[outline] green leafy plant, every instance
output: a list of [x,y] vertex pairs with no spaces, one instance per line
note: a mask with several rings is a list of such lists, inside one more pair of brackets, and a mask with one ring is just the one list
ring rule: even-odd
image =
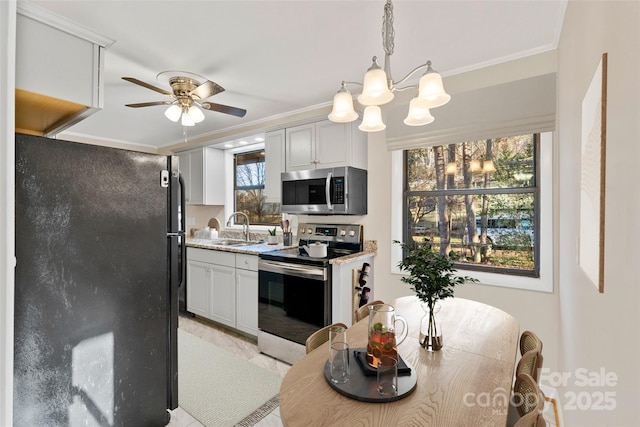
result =
[[270,236],[276,236],[276,227],[274,227],[273,230],[269,230],[269,229],[267,230]]
[[414,242],[409,244],[398,241],[393,242],[402,246],[405,256],[402,261],[398,263],[398,267],[410,275],[400,278],[405,283],[409,284],[420,300],[428,305],[429,309],[433,311],[436,302],[453,296],[455,286],[468,282],[477,282],[477,279],[466,276],[457,276],[451,259],[434,252],[429,241],[425,240],[421,243]]

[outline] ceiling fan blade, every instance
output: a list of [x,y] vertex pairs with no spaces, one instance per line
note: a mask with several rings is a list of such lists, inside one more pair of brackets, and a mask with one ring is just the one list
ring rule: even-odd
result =
[[122,77],[122,79],[141,86],[151,90],[155,91],[164,95],[173,96],[173,94],[172,93],[168,91],[149,84],[147,83],[132,77]]
[[204,99],[224,91],[225,89],[219,85],[213,82],[207,80],[207,81],[198,86],[197,88],[191,91],[189,95],[197,96],[200,99]]
[[124,106],[135,108],[152,106],[163,105],[171,105],[173,101],[157,101],[153,102],[148,102],[131,104],[127,104]]
[[233,115],[239,117],[244,117],[247,111],[244,109],[213,103],[208,102],[204,102],[200,105],[205,109],[228,114]]

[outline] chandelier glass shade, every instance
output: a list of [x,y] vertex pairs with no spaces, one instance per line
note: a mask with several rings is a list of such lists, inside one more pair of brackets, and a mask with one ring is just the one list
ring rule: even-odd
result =
[[[342,87],[334,97],[332,112],[328,116],[329,120],[342,123],[354,121],[359,117],[353,106],[351,94],[346,88],[347,83],[362,86],[362,92],[357,98],[358,102],[365,107],[362,122],[358,129],[367,132],[375,132],[387,128],[382,119],[380,106],[388,103],[394,99],[394,92],[412,88],[417,88],[417,96],[411,100],[408,113],[403,122],[409,126],[420,126],[428,124],[435,120],[428,109],[444,105],[450,101],[451,97],[445,92],[440,74],[433,70],[429,61],[417,67],[400,80],[396,82],[391,79],[390,60],[394,45],[393,14],[393,6],[391,0],[387,0],[384,9],[382,33],[383,37],[383,46],[385,53],[385,62],[383,70],[377,63],[377,57],[373,56],[373,63],[365,74],[362,84],[355,82],[342,82]],[[422,69],[426,70],[417,85],[411,85],[404,87],[398,87],[414,74]]]
[[359,126],[359,130],[366,132],[375,132],[383,130],[387,127],[383,122],[382,119],[381,107],[375,105],[373,106],[368,106],[365,108],[362,122]]
[[387,78],[385,71],[381,69],[377,63],[377,57],[373,57],[373,63],[364,76],[362,93],[358,97],[358,102],[363,105],[368,106],[374,106],[383,105],[391,101],[394,97],[394,95],[388,87]]
[[408,116],[404,119],[404,123],[409,126],[420,126],[428,124],[434,121],[434,117],[430,114],[428,101],[418,97],[416,97],[411,100],[409,108]]
[[471,159],[469,163],[469,169],[472,173],[480,171],[482,169],[480,164],[480,160],[475,159]]
[[492,160],[485,160],[483,163],[482,172],[485,173],[492,173],[496,172],[497,169],[496,169],[494,164]]
[[354,111],[353,104],[353,99],[351,93],[346,89],[344,81],[342,87],[334,96],[333,107],[332,111],[328,117],[331,121],[341,123],[352,122],[358,118],[358,114]]
[[419,91],[418,98],[424,100],[428,108],[435,108],[444,105],[449,102],[451,97],[444,90],[441,76],[431,68],[429,63],[427,70],[421,78],[419,82]]

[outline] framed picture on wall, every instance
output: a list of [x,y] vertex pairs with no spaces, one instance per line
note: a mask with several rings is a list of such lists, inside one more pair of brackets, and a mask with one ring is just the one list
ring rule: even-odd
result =
[[601,294],[604,292],[605,187],[606,140],[607,80],[607,53],[603,53],[582,102],[580,206],[579,265]]

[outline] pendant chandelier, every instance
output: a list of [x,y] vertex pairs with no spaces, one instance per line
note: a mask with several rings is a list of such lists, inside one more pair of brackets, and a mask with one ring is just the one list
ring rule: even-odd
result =
[[[443,105],[450,101],[450,96],[444,91],[441,75],[431,68],[431,60],[418,66],[397,82],[392,80],[390,66],[390,60],[394,47],[393,7],[391,0],[387,0],[384,9],[382,32],[383,44],[385,54],[384,71],[377,62],[377,57],[373,56],[373,63],[366,73],[362,85],[358,82],[342,82],[341,88],[334,97],[332,111],[328,117],[331,121],[342,123],[351,122],[357,119],[358,115],[353,108],[353,98],[346,85],[354,84],[362,87],[362,92],[357,98],[359,103],[365,106],[362,122],[358,129],[367,132],[383,131],[386,127],[382,120],[382,114],[380,106],[389,103],[394,97],[394,92],[414,88],[418,88],[418,94],[410,102],[408,114],[404,121],[407,126],[419,126],[431,123],[434,119],[429,110]],[[417,72],[426,69],[418,84],[404,87],[398,87]]]

